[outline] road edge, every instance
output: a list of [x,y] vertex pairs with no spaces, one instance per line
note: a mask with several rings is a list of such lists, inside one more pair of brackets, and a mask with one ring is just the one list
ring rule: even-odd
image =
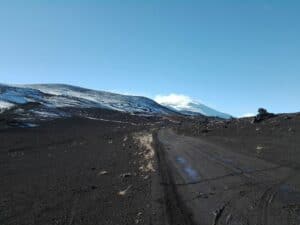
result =
[[158,169],[161,177],[161,185],[163,185],[164,199],[163,198],[167,219],[167,225],[195,225],[192,218],[192,215],[187,208],[181,199],[179,195],[172,175],[171,170],[165,156],[165,148],[160,142],[158,138],[158,133],[156,130],[153,134],[153,142],[154,148],[156,152],[157,162]]

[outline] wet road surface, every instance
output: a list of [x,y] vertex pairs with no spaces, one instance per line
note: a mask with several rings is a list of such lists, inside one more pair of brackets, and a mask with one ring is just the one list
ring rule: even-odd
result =
[[278,165],[252,156],[234,152],[200,138],[196,138],[178,135],[170,129],[161,129],[158,134],[158,140],[163,144],[165,152],[167,164],[171,168],[173,180],[180,198],[192,217],[194,223],[201,225],[229,224],[250,225],[281,225],[300,224],[300,176],[297,170],[290,168],[289,165]]

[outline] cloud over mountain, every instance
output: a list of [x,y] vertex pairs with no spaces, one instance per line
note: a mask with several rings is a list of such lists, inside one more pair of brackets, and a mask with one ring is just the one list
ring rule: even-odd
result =
[[190,97],[185,95],[172,93],[173,94],[165,95],[158,95],[153,99],[160,104],[176,110],[182,113],[190,115],[196,114],[198,113],[207,116],[219,117],[227,119],[231,117],[229,114],[226,114],[213,109],[195,100]]

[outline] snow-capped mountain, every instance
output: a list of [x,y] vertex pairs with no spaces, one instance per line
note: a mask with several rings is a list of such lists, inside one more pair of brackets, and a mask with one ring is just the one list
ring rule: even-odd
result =
[[2,112],[11,108],[16,108],[19,110],[23,110],[26,105],[31,104],[31,107],[21,112],[22,116],[29,114],[30,117],[60,117],[69,115],[64,109],[69,108],[77,109],[84,108],[99,108],[113,110],[135,114],[150,115],[166,115],[175,114],[177,113],[163,106],[148,98],[135,96],[122,95],[108,92],[92,90],[68,85],[58,84],[23,85],[12,86],[0,84],[0,110]]
[[187,107],[180,110],[178,111],[180,112],[187,115],[192,115],[196,113],[198,113],[207,116],[213,117],[217,117],[227,119],[231,118],[232,116],[228,114],[220,112],[209,107],[203,104],[199,103],[189,103]]
[[232,116],[228,114],[220,112],[205,105],[199,102],[194,100],[189,97],[184,95],[170,94],[171,95],[163,96],[157,96],[155,99],[158,103],[167,107],[173,110],[175,110],[183,114],[188,115],[196,115],[200,114],[206,116],[213,117],[217,117],[227,119],[231,118]]
[[[63,107],[74,106],[87,108],[92,107],[97,107],[126,112],[136,113],[165,114],[175,113],[174,112],[150,99],[145,97],[124,95],[109,92],[101,91],[97,91],[79,87],[69,85],[59,84],[38,84],[34,85],[24,85],[21,87],[37,90],[50,95],[51,103],[59,107]],[[63,99],[67,97],[67,100]]]
[[230,115],[219,112],[204,105],[189,99],[182,99],[178,102],[174,101],[170,101],[169,95],[167,102],[165,98],[153,100],[145,97],[124,95],[101,91],[97,91],[69,85],[59,84],[46,84],[24,85],[8,85],[0,84],[0,114],[8,110],[13,113],[18,120],[47,120],[53,118],[57,118],[73,116],[90,117],[85,110],[103,109],[147,116],[158,115],[162,116],[169,115],[198,115],[213,116],[223,118],[230,118]]

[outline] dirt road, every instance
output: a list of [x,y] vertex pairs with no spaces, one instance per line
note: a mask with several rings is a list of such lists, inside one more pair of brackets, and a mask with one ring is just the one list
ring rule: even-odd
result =
[[190,214],[194,224],[205,225],[227,224],[252,225],[281,225],[300,224],[300,215],[299,211],[300,197],[300,177],[299,172],[287,165],[278,165],[250,155],[239,153],[207,141],[203,138],[197,138],[178,135],[170,129],[161,129],[158,134],[158,139],[164,147],[165,155],[165,159],[170,169],[173,178],[171,182],[175,185],[182,205]]

